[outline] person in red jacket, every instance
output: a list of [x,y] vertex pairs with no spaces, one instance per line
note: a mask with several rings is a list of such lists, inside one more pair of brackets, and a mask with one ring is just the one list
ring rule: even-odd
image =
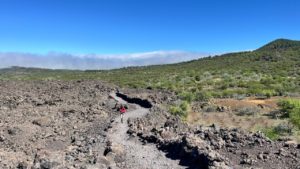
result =
[[125,112],[126,114],[126,109],[124,105],[121,105],[120,110],[119,110],[121,114],[121,121],[123,124],[123,117]]

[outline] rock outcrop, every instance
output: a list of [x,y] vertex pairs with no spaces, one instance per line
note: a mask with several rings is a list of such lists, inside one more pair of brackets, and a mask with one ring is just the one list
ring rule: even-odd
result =
[[175,117],[157,107],[151,108],[151,113],[143,118],[129,121],[129,134],[140,138],[140,140],[146,143],[155,143],[160,150],[165,151],[170,158],[179,159],[186,165],[192,168],[276,168],[297,168],[300,164],[300,159],[299,155],[300,151],[296,144],[288,144],[284,141],[272,141],[264,136],[262,132],[251,133],[238,129],[224,129],[214,125],[206,127],[204,126],[190,127],[185,124],[177,117]]

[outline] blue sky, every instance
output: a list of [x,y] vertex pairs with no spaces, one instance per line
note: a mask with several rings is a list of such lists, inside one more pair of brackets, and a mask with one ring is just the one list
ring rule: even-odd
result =
[[81,54],[95,53],[100,54],[111,54],[134,53],[157,51],[172,51],[176,50],[183,51],[218,53],[254,49],[276,38],[300,39],[300,1],[296,0],[0,0],[0,52],[26,52],[43,54],[51,51]]

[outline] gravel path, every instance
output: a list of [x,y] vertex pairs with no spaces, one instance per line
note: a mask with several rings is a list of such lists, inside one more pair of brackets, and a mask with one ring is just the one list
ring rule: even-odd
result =
[[[124,121],[122,124],[120,121],[120,117],[116,118],[112,125],[113,127],[110,133],[109,132],[109,137],[113,144],[117,144],[122,146],[125,152],[125,162],[122,163],[122,168],[133,169],[178,169],[187,168],[179,165],[179,160],[173,160],[166,157],[164,152],[158,150],[154,144],[145,144],[135,139],[129,139],[128,133],[126,133],[129,128],[127,124],[127,118],[137,118],[145,116],[150,110],[137,106],[137,109],[129,112],[125,113],[124,117]],[[124,101],[119,98],[115,97],[119,102],[124,103]]]

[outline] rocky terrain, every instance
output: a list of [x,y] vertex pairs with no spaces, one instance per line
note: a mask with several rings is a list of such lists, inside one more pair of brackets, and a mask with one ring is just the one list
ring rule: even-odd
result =
[[0,168],[88,168],[91,166],[95,168],[103,168],[101,163],[97,162],[103,154],[106,142],[104,130],[109,123],[110,119],[114,117],[114,113],[111,108],[114,103],[109,103],[108,95],[114,89],[97,81],[74,81],[70,82],[36,81],[37,82],[27,81],[0,81]]
[[[121,89],[122,94],[116,95],[116,87],[97,81],[86,81],[0,81],[0,168],[38,169],[59,168],[101,169],[112,168],[137,168],[179,168],[234,168],[298,168],[300,164],[300,146],[283,140],[274,142],[265,137],[262,133],[248,133],[238,129],[223,129],[215,125],[191,127],[181,121],[179,117],[172,116],[161,106],[176,101],[176,97],[172,93],[146,90],[135,90]],[[116,102],[112,97],[120,102],[128,104],[129,109],[124,118],[124,122],[120,123],[120,116],[114,107]]]
[[129,122],[130,130],[130,134],[134,136],[139,137],[141,141],[148,143],[156,144],[159,149],[167,153],[167,156],[173,159],[180,160],[180,165],[186,166],[189,168],[231,168],[235,169],[242,168],[268,168],[281,169],[300,168],[300,146],[286,140],[272,141],[264,136],[262,132],[251,133],[238,129],[223,129],[215,125],[209,126],[190,127],[183,123],[181,121],[178,117],[171,116],[165,111],[157,107],[153,107],[150,111],[150,113],[143,118],[134,120]]

